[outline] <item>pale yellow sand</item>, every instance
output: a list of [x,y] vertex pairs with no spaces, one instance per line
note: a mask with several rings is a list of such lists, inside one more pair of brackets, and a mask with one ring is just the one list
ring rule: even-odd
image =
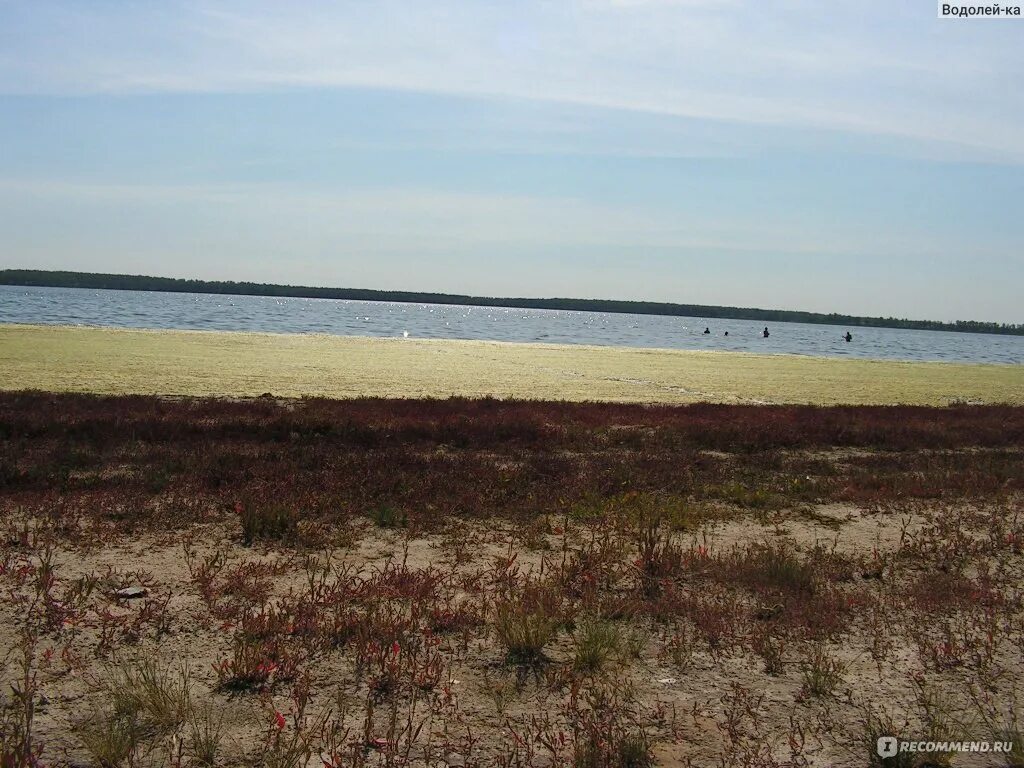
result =
[[882,362],[772,355],[509,343],[214,332],[163,331],[0,325],[0,389],[183,395],[257,396],[267,391],[277,396],[328,396],[445,397],[450,395],[672,403],[693,401],[846,404],[910,403],[944,405],[954,400],[1024,403],[1024,366]]

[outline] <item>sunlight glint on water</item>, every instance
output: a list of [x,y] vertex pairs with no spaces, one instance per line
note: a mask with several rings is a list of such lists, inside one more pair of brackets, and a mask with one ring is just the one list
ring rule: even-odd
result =
[[[405,338],[463,339],[701,350],[717,350],[924,361],[1024,363],[1024,337],[770,322],[771,337],[761,338],[762,322],[551,310],[290,298],[0,286],[0,323],[59,324],[140,328],[302,333]],[[854,340],[847,344],[842,337],[846,330],[853,332]]]

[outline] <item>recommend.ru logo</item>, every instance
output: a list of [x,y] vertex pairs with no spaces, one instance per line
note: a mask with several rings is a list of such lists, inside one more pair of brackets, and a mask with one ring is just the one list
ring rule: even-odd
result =
[[905,740],[892,736],[883,736],[878,738],[876,748],[878,756],[884,759],[894,757],[901,753],[919,753],[923,754],[946,753],[957,753],[1010,754],[1013,750],[1013,741],[939,741]]

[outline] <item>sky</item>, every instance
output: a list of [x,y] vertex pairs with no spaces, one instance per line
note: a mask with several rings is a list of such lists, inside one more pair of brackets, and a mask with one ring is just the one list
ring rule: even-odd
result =
[[935,0],[430,0],[275,1],[252,0],[0,0],[0,267],[59,269],[481,295],[631,299],[951,320],[1024,321],[1024,21],[937,18]]

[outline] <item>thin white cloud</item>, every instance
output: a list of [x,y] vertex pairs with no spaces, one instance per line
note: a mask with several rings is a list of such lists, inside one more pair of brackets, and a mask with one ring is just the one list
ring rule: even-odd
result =
[[789,1],[637,0],[493,3],[439,2],[305,3],[299,7],[263,0],[203,0],[158,4],[74,4],[57,0],[36,0],[16,13],[0,6],[0,24],[7,22],[0,44],[10,52],[0,63],[0,92],[129,93],[157,91],[213,92],[298,87],[364,87],[548,101],[663,114],[901,136],[971,148],[1014,159],[1024,158],[1024,105],[1015,79],[1024,68],[1024,52],[1012,24],[958,25],[938,21],[927,2],[894,5],[885,0],[806,3]]
[[[449,192],[412,188],[395,188],[341,192],[296,187],[282,184],[124,184],[6,179],[0,181],[0,198],[7,213],[0,215],[0,229],[19,241],[45,238],[45,233],[31,234],[31,219],[18,216],[18,210],[49,211],[64,232],[75,232],[74,211],[78,211],[91,229],[95,221],[110,229],[113,238],[127,224],[130,231],[143,231],[130,222],[155,221],[158,227],[203,233],[212,221],[211,242],[220,242],[226,233],[235,240],[233,251],[243,250],[246,242],[272,241],[299,254],[314,242],[331,242],[340,249],[399,254],[451,252],[483,254],[490,248],[560,249],[564,248],[621,249],[621,253],[654,252],[716,252],[742,254],[783,254],[826,258],[892,254],[908,259],[943,255],[951,245],[949,239],[883,231],[864,231],[856,225],[824,224],[798,212],[787,218],[768,221],[691,215],[656,206],[635,207],[607,204],[571,197]],[[1003,253],[985,243],[970,243],[974,256]]]

